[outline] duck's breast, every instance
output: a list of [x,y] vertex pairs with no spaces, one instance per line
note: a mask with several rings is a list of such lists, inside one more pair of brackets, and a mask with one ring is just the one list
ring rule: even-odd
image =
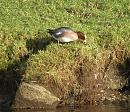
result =
[[59,39],[61,42],[69,42],[74,41],[78,39],[78,35],[74,32],[70,31],[71,32],[64,32]]

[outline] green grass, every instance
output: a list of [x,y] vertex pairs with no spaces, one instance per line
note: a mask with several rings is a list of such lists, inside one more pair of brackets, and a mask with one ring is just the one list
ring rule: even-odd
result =
[[[27,66],[25,74],[27,79],[32,79],[37,76],[43,77],[48,73],[57,75],[57,69],[59,73],[59,69],[68,69],[70,70],[77,59],[81,58],[96,56],[101,53],[105,49],[112,47],[116,47],[117,45],[121,45],[128,49],[130,45],[130,18],[129,20],[130,14],[130,1],[128,0],[70,0],[12,0],[1,0],[0,3],[0,68],[5,69],[11,64],[15,61],[19,61],[21,57],[27,54],[30,56],[27,62]],[[87,44],[85,45],[81,43],[74,43],[66,44],[59,46],[55,43],[51,42],[45,49],[40,49],[37,53],[33,53],[32,50],[27,48],[27,42],[29,39],[33,41],[37,41],[39,39],[45,39],[50,38],[47,32],[47,28],[56,28],[62,26],[68,26],[75,30],[79,30],[85,32],[87,35]],[[32,44],[29,46],[37,48],[37,45]]]

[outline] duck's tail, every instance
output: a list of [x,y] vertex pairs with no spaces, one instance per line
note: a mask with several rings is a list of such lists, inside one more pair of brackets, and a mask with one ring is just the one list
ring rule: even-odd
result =
[[47,32],[52,35],[53,34],[53,30],[51,29],[47,29]]

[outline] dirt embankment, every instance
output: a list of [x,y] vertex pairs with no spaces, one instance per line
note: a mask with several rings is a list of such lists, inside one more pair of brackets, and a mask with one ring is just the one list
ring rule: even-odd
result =
[[95,57],[91,58],[87,57],[81,58],[81,57],[76,59],[75,62],[70,68],[59,70],[59,80],[57,81],[53,79],[55,78],[49,77],[46,78],[46,81],[42,81],[42,84],[54,94],[58,97],[63,100],[63,104],[72,104],[74,103],[79,105],[82,104],[86,104],[90,103],[94,104],[101,103],[106,103],[123,101],[127,101],[128,99],[127,95],[129,94],[129,89],[130,81],[129,83],[130,67],[130,59],[129,57],[130,55],[128,51],[119,47],[115,48],[112,48],[105,50],[100,54],[99,54]]
[[[86,57],[88,56],[83,57],[79,56],[76,57],[74,63],[72,63],[64,68],[60,66],[56,66],[57,72],[56,78],[52,75],[45,75],[45,77],[41,80],[36,80],[34,76],[35,83],[36,83],[45,88],[58,98],[60,99],[60,104],[56,105],[58,106],[65,105],[78,105],[78,106],[86,104],[108,103],[112,102],[127,101],[129,100],[129,96],[130,76],[130,54],[128,50],[124,49],[121,47],[112,47],[106,50],[105,48],[101,53],[100,53],[92,57]],[[20,60],[21,61],[14,63],[16,64],[11,65],[5,70],[1,70],[0,74],[1,74],[1,86],[1,91],[0,106],[9,107],[16,98],[15,96],[17,93],[17,89],[19,89],[19,86],[23,81],[21,77],[25,77],[20,74],[26,74],[26,72],[22,67],[21,62],[25,64],[26,64],[26,60],[30,57],[25,57]],[[7,80],[10,75],[13,79]],[[3,80],[4,77],[6,77],[4,81]],[[38,101],[37,98],[36,101]]]

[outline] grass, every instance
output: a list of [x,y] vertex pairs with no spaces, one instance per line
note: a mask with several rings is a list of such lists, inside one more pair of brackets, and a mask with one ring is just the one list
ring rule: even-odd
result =
[[[107,49],[109,50],[118,48],[118,46],[123,46],[121,49],[129,51],[130,45],[130,4],[130,0],[72,0],[74,1],[66,0],[10,0],[1,0],[0,3],[0,65],[0,69],[7,69],[10,64],[13,64],[14,61],[20,61],[23,56],[30,55],[26,63],[27,64],[23,63],[23,67],[25,71],[24,76],[24,80],[39,80],[43,83],[51,79],[46,80],[47,78],[52,77],[58,83],[62,84],[63,80],[66,80],[64,85],[68,82],[68,88],[70,83],[73,84],[76,77],[72,76],[73,70],[80,66],[81,62],[87,57],[91,59],[97,57],[101,58],[100,55]],[[47,32],[47,28],[56,28],[63,26],[68,26],[75,30],[79,30],[85,32],[87,35],[87,44],[78,43],[72,43],[64,44],[58,47],[57,43],[46,41],[50,38]],[[66,76],[63,74],[68,74]]]

